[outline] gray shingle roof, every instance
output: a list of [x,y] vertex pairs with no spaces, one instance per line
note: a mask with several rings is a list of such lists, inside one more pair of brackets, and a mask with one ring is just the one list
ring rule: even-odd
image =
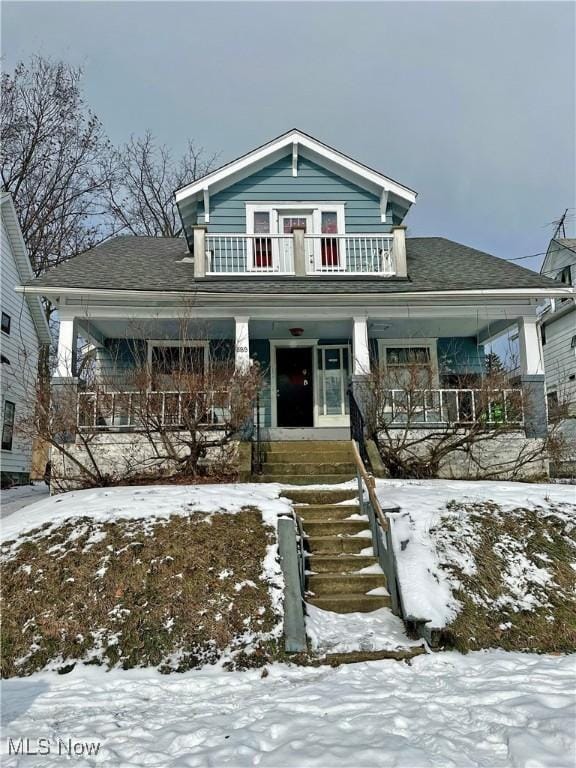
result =
[[557,242],[561,244],[563,246],[572,250],[576,251],[576,238],[556,238]]
[[190,291],[197,293],[251,293],[255,294],[278,293],[334,294],[365,293],[380,294],[455,290],[559,287],[557,282],[510,262],[440,237],[407,238],[408,279],[350,277],[346,278],[242,277],[207,278],[195,281],[193,275],[193,265],[184,239],[122,236],[113,239],[70,260],[29,283],[34,286],[50,288],[76,288],[105,290]]

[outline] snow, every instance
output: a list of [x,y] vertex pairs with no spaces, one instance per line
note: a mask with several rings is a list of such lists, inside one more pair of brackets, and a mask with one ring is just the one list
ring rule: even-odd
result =
[[165,485],[101,488],[70,492],[54,496],[26,507],[18,515],[2,521],[0,541],[11,540],[25,532],[49,523],[53,526],[59,525],[66,519],[86,516],[103,522],[121,519],[166,518],[172,515],[187,515],[196,511],[207,513],[236,513],[247,506],[260,508],[265,524],[275,527],[278,515],[292,512],[289,500],[279,498],[280,486],[276,484],[206,484],[202,485]]
[[43,482],[36,483],[0,490],[0,515],[2,519],[6,518],[22,508],[34,503],[49,495],[49,487]]
[[114,671],[107,673],[97,668],[78,668],[64,676],[46,672],[2,682],[3,719],[2,760],[4,768],[37,768],[64,763],[61,755],[8,756],[8,739],[30,738],[32,747],[41,738],[101,743],[97,756],[73,759],[77,766],[143,766],[169,768],[184,766],[261,766],[265,768],[364,768],[390,766],[401,768],[574,768],[574,658],[490,651],[467,654],[447,653],[417,656],[410,665],[391,661],[345,665],[338,668],[271,665],[265,678],[258,669],[230,674],[216,667],[167,677],[150,670]]
[[[389,513],[392,536],[406,614],[412,617],[429,620],[432,627],[440,628],[450,623],[457,615],[459,604],[452,594],[457,584],[446,570],[441,569],[437,543],[430,533],[448,513],[446,506],[450,501],[472,503],[492,501],[507,513],[520,506],[526,509],[543,509],[543,513],[553,504],[565,505],[576,503],[576,489],[572,486],[552,484],[532,484],[512,482],[435,480],[377,480],[377,495],[383,507],[400,507],[400,513]],[[509,561],[508,582],[516,608],[534,607],[534,598],[526,593],[526,584],[546,583],[547,573],[545,568],[537,568],[523,561],[520,553],[510,548],[507,552]],[[458,524],[459,538],[450,542],[447,536],[443,540],[443,556],[449,561],[457,562],[463,572],[472,575],[476,565],[458,541],[471,542],[475,534],[465,517],[456,510],[453,514]],[[562,512],[550,512],[562,517]]]
[[[412,641],[406,636],[404,623],[387,608],[383,608],[373,611],[342,614],[324,610],[312,605],[306,604],[306,630],[312,649],[321,653],[342,653],[358,651],[397,650],[422,645],[422,640]],[[381,594],[376,589],[367,594]]]

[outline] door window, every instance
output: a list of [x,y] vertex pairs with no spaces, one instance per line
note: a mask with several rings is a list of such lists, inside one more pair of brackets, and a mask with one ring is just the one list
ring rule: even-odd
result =
[[348,412],[348,404],[346,394],[348,371],[348,348],[341,346],[319,347],[318,352],[318,403],[320,416],[342,416]]

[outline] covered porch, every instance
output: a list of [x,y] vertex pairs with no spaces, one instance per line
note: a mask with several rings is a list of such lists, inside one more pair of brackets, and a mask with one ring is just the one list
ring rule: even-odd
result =
[[[78,338],[87,342],[91,357],[92,379],[79,387],[78,423],[83,429],[137,431],[134,377],[139,370],[149,372],[146,394],[156,406],[166,426],[180,427],[182,407],[192,407],[170,383],[171,369],[183,365],[203,378],[216,365],[229,372],[228,380],[231,384],[234,370],[241,372],[259,366],[263,385],[254,400],[254,419],[264,439],[341,439],[349,436],[349,389],[374,378],[374,371],[386,371],[398,383],[385,386],[391,425],[404,426],[407,398],[421,428],[457,423],[466,426],[481,417],[491,423],[525,429],[530,438],[546,434],[546,409],[541,352],[534,311],[510,316],[510,309],[495,305],[470,308],[460,306],[426,307],[388,306],[361,314],[330,309],[275,311],[261,309],[226,317],[190,309],[187,313],[165,310],[151,318],[151,310],[129,318],[127,310],[94,308],[81,314],[69,310],[61,313],[56,382],[82,379],[86,369],[78,368]],[[517,326],[520,378],[486,397],[485,345],[504,331]],[[223,422],[230,399],[230,384],[199,388],[193,407],[201,409],[207,426]],[[421,386],[408,385],[406,370],[411,369],[421,378]]]

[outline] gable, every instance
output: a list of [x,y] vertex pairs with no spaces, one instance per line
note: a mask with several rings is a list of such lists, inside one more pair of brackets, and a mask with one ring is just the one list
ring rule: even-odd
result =
[[[298,179],[303,171],[309,185],[317,185],[320,191],[324,185],[333,185],[336,180],[342,185],[346,182],[350,183],[356,193],[360,190],[367,192],[378,201],[380,222],[386,224],[385,213],[390,205],[390,223],[399,223],[416,198],[416,193],[407,187],[360,163],[300,131],[293,130],[212,172],[175,192],[175,199],[187,233],[195,223],[209,223],[212,229],[213,197],[247,180],[253,185],[255,178],[260,184],[278,177],[285,181]],[[223,202],[227,199],[223,195],[219,202]],[[293,196],[281,199],[295,200]],[[294,185],[289,194],[294,195]]]
[[[382,222],[380,197],[332,171],[305,157],[300,158],[297,177],[292,174],[292,159],[289,154],[266,166],[210,196],[210,210],[209,221],[211,230],[225,233],[246,231],[246,204],[257,202],[334,202],[345,203],[346,232],[382,232],[404,219],[407,209],[389,200],[386,209],[386,223]],[[199,199],[193,217],[187,217],[188,235],[192,223],[204,223],[204,201]]]

